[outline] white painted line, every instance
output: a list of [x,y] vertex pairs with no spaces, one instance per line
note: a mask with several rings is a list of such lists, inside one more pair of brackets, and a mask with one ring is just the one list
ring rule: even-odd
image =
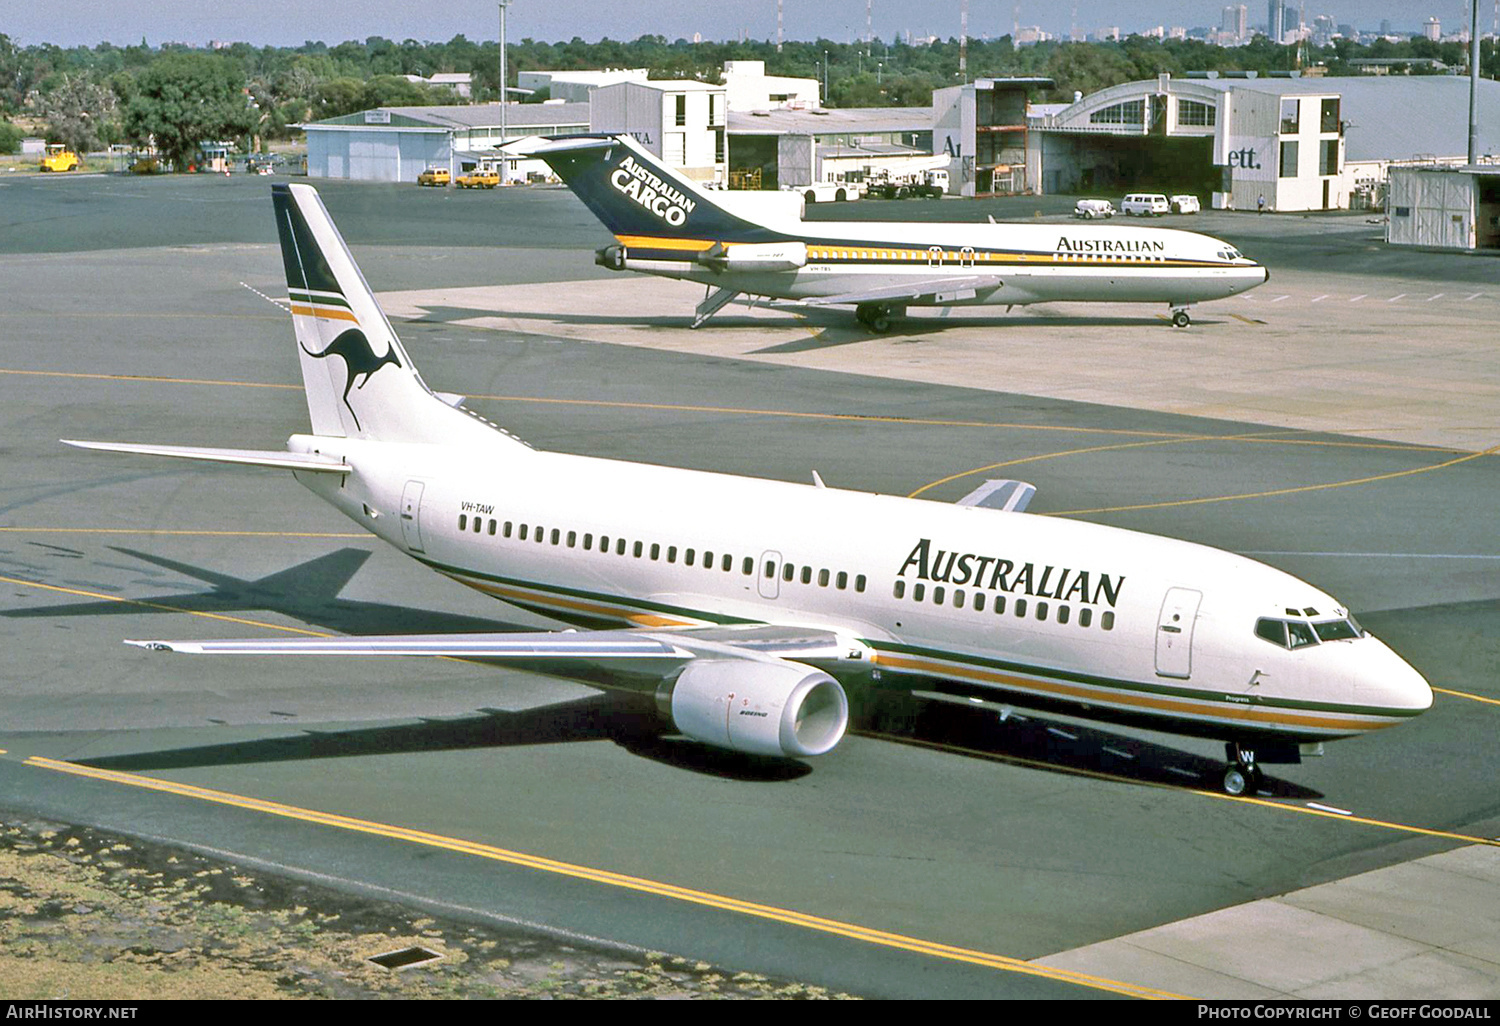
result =
[[1308,802],[1307,807],[1317,810],[1348,816],[1353,815],[1352,811],[1340,809],[1319,804],[1318,803]]
[[1316,297],[1310,301],[1314,303],[1319,302],[1330,297],[1326,294]]
[[1103,751],[1107,752],[1126,759],[1134,760],[1135,756],[1133,754],[1108,746],[1104,746]]
[[1282,295],[1270,301],[1273,303],[1277,303],[1289,298],[1289,295]]
[[1059,729],[1054,727],[1049,727],[1048,732],[1061,737],[1071,740],[1077,740],[1078,736]]
[[1368,294],[1361,294],[1350,299],[1349,302],[1356,302],[1366,298]]
[[1482,293],[1475,293],[1466,297],[1465,301],[1471,301],[1485,294],[1481,292]]
[[1391,303],[1395,302],[1405,297],[1408,294],[1402,293],[1390,298],[1385,302]]
[[1430,296],[1425,302],[1430,302],[1438,299],[1443,297],[1446,293],[1440,293]]

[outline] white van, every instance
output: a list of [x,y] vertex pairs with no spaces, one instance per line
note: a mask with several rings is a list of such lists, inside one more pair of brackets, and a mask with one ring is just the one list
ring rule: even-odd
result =
[[1174,195],[1170,198],[1171,209],[1175,214],[1196,214],[1200,212],[1201,207],[1197,196],[1188,194]]
[[1079,199],[1076,204],[1073,214],[1075,218],[1089,219],[1112,218],[1117,211],[1110,201],[1098,199]]
[[1125,197],[1120,208],[1122,212],[1128,216],[1161,216],[1171,212],[1171,208],[1167,197],[1162,194],[1130,194]]

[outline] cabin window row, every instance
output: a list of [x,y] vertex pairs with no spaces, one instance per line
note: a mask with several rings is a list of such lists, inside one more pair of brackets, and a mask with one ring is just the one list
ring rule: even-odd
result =
[[[995,595],[992,602],[987,592],[977,590],[970,592],[960,588],[949,589],[940,585],[929,586],[919,581],[910,586],[910,599],[915,602],[931,601],[935,605],[951,604],[954,608],[969,608],[977,612],[985,612],[988,605],[995,615],[1009,615],[1022,619],[1030,617],[1040,621],[1053,620],[1061,625],[1075,622],[1078,626],[1087,628],[1095,625],[1094,610],[1088,606],[1079,608],[1075,619],[1071,605],[1019,598],[1009,601],[1006,595]],[[1098,619],[1099,628],[1108,632],[1114,628],[1115,614],[1111,609],[1101,613]],[[907,596],[907,581],[897,579],[893,593],[895,598],[902,599]]]
[[[809,585],[816,579],[817,586],[824,587],[833,586],[838,590],[847,590],[850,583],[850,575],[844,571],[834,571],[824,568],[815,571],[811,566],[803,565],[799,569],[796,563],[788,562],[780,565],[780,576],[783,581],[789,583],[799,580],[802,584]],[[766,579],[774,579],[778,573],[778,563],[773,560],[767,560],[764,565],[763,574]],[[865,575],[859,574],[853,577],[854,591],[863,593],[866,589],[867,579]]]
[[[716,565],[723,573],[734,569],[735,559],[729,552],[717,555],[711,551],[655,543],[631,542],[625,538],[557,528],[547,529],[543,526],[473,517],[460,513],[458,519],[459,530],[479,534],[486,533],[525,542],[563,546],[608,554],[613,549],[614,555],[661,560],[664,555],[667,562],[677,563],[680,555],[683,565],[714,569]],[[754,558],[744,557],[740,571],[748,577],[754,573]]]

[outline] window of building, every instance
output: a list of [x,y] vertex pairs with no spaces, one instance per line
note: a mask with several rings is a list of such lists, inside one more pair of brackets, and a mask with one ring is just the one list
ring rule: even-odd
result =
[[1282,141],[1280,148],[1280,158],[1279,177],[1284,178],[1296,177],[1298,169],[1298,150],[1299,144],[1295,141]]
[[1299,130],[1299,122],[1300,100],[1295,97],[1286,97],[1281,100],[1281,134],[1296,134]]
[[1339,139],[1334,139],[1321,140],[1320,148],[1319,175],[1324,176],[1333,176],[1339,174]]
[[686,96],[680,94],[675,97],[675,126],[684,126],[688,123],[686,114],[687,104]]
[[1326,98],[1321,101],[1320,126],[1320,132],[1325,133],[1341,132],[1340,113],[1340,98]]
[[1133,100],[1110,106],[1094,112],[1090,117],[1090,122],[1094,124],[1118,124],[1145,125],[1145,100]]
[[1210,127],[1216,125],[1216,107],[1212,104],[1189,100],[1178,100],[1178,124],[1184,126],[1191,126]]

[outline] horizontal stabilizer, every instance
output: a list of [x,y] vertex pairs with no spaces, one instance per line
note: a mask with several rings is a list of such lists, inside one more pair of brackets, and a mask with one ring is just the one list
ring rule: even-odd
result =
[[1036,492],[1036,487],[1030,483],[1009,479],[991,479],[955,503],[961,506],[974,506],[1011,512],[1024,512]]
[[348,474],[352,469],[348,464],[329,456],[269,450],[247,450],[125,443],[111,443],[63,439],[64,443],[78,448],[179,458],[204,461],[323,473]]
[[942,303],[971,298],[978,292],[1001,287],[1002,281],[997,276],[955,276],[917,280],[911,283],[827,296],[812,297],[791,302],[773,304],[777,306],[818,306],[852,304],[870,302],[908,302],[929,301]]

